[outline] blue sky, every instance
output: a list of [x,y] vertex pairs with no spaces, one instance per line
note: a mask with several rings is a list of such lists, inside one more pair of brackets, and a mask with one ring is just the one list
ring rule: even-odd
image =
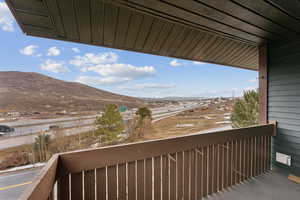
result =
[[212,64],[195,62],[165,57],[113,49],[92,46],[80,44],[27,36],[23,34],[10,14],[4,2],[0,0],[0,36],[1,40],[0,57],[0,71],[17,71],[36,72],[67,81],[76,81],[101,89],[107,90],[113,92],[132,96],[147,97],[184,96],[190,97],[193,96],[201,97],[200,96],[210,97],[240,95],[244,89],[257,88],[257,72],[230,67]]

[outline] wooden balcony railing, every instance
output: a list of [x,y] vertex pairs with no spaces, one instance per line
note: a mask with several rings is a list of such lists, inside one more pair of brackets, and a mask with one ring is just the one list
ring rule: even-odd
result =
[[246,128],[221,131],[214,133],[191,135],[173,138],[127,144],[88,150],[78,151],[60,154],[53,156],[29,189],[22,195],[21,200],[51,200],[55,199],[62,200],[156,200],[196,200],[234,185],[270,170],[270,156],[271,136],[275,134],[275,125],[270,124]]

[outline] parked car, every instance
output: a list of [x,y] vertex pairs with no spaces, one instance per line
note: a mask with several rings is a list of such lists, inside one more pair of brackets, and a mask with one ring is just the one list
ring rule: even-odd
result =
[[14,130],[15,129],[6,125],[0,125],[0,132],[13,132]]
[[49,128],[49,130],[56,130],[60,128],[60,126],[56,125],[50,125]]
[[6,125],[0,125],[0,136],[6,135],[5,134],[10,132],[14,132],[14,128],[10,127]]

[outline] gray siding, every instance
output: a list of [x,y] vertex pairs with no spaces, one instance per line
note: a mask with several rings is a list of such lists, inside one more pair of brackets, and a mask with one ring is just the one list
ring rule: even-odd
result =
[[269,120],[276,120],[278,123],[278,127],[277,136],[273,138],[272,145],[273,150],[272,156],[275,161],[275,152],[281,152],[292,156],[292,164],[291,168],[273,161],[273,165],[284,168],[295,174],[300,175],[300,42],[292,42],[294,43],[269,44],[268,64],[269,76],[268,107],[268,116]]

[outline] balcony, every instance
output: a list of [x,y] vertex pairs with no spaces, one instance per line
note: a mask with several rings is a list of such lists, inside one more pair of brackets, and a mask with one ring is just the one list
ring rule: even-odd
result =
[[[30,188],[22,195],[21,200],[50,199],[67,200],[112,199],[124,200],[157,199],[200,199],[229,189],[238,192],[242,186],[235,186],[241,183],[255,188],[256,180],[261,182],[276,172],[270,172],[271,138],[275,133],[275,124],[268,124],[248,128],[236,129],[204,134],[189,135],[180,137],[142,142],[114,146],[59,154],[52,157]],[[224,199],[217,196],[213,197],[217,199]],[[268,182],[273,182],[271,178]]]

